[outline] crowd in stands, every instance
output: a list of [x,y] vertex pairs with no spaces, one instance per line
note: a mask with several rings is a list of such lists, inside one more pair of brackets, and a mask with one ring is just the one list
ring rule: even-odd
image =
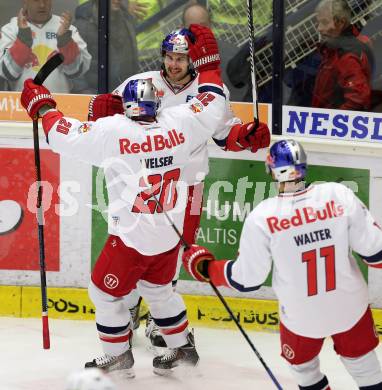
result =
[[[0,16],[1,29],[0,36],[0,90],[20,91],[26,78],[33,77],[51,54],[60,51],[65,57],[64,64],[53,73],[45,83],[52,92],[91,94],[98,93],[98,0],[69,0],[62,2],[51,0],[23,0],[15,3],[7,0],[5,10]],[[315,51],[307,55],[291,68],[286,69],[284,77],[285,93],[284,103],[290,105],[362,111],[382,111],[382,59],[380,54],[381,34],[374,35],[373,41],[368,35],[368,23],[360,28],[352,23],[351,8],[346,0],[316,0],[316,27],[320,37]],[[108,87],[111,91],[127,78],[143,70],[140,61],[141,48],[137,40],[137,26],[172,4],[176,0],[110,0],[109,21],[109,74]],[[190,0],[179,9],[182,14],[182,25],[187,28],[192,22],[208,26],[215,31],[222,56],[223,79],[230,91],[232,101],[252,102],[252,93],[248,42],[239,47],[224,39],[221,26],[237,23],[246,23],[246,15],[239,21],[224,11],[220,0],[210,1],[208,10],[204,1]],[[272,81],[258,87],[259,102],[272,103]],[[264,39],[255,37],[255,52],[264,46]],[[229,0],[224,6],[235,10],[238,0]]]

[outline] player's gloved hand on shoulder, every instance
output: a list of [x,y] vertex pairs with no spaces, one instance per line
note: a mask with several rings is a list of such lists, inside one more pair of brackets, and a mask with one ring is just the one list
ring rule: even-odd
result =
[[219,69],[220,63],[220,56],[217,42],[213,33],[210,28],[201,25],[191,24],[189,30],[191,34],[186,38],[189,46],[189,55],[196,69],[200,72]]
[[92,97],[89,103],[88,114],[88,121],[95,121],[100,118],[111,116],[118,114],[123,114],[124,112],[122,101],[122,98],[118,95],[109,93],[105,94],[96,95]]
[[24,83],[24,87],[21,96],[21,103],[27,112],[31,119],[37,119],[39,115],[39,111],[42,107],[47,106],[51,108],[56,108],[56,103],[54,99],[49,90],[45,87],[41,85],[35,84],[32,79],[27,79]]
[[193,244],[189,248],[185,250],[182,256],[183,265],[188,273],[195,279],[202,282],[208,282],[210,279],[208,272],[209,263],[215,259],[212,253],[207,249],[199,245]]
[[251,122],[244,124],[238,124],[233,126],[228,136],[226,145],[226,149],[232,151],[238,151],[242,150],[247,149],[254,153],[259,149],[268,147],[270,143],[270,131],[266,123],[257,121],[255,122]]

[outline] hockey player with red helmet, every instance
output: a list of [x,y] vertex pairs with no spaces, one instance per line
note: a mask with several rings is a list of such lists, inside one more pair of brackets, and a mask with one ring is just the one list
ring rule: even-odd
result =
[[365,206],[350,189],[339,183],[330,183],[305,185],[307,164],[305,151],[299,143],[293,140],[281,140],[272,145],[266,161],[266,168],[280,187],[278,196],[267,199],[258,204],[245,220],[240,240],[238,259],[217,261],[207,249],[193,244],[183,255],[184,266],[195,279],[203,282],[211,281],[217,286],[227,286],[242,292],[254,291],[262,286],[273,266],[272,285],[279,301],[281,354],[288,361],[292,373],[301,390],[329,390],[329,380],[320,370],[319,353],[326,337],[331,337],[337,354],[359,388],[365,390],[382,390],[382,371],[374,350],[379,342],[368,301],[368,288],[350,249],[357,252],[368,266],[382,268],[382,231]]

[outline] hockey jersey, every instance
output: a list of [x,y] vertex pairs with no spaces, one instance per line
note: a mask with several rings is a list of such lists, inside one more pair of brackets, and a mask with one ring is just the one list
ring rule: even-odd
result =
[[[24,67],[20,67],[13,59],[8,49],[13,45],[17,38],[18,30],[17,17],[13,17],[10,22],[1,28],[0,49],[0,76],[8,80],[10,86],[13,91],[21,91],[25,80],[29,78],[34,78],[38,71],[51,55],[58,51],[56,34],[61,23],[58,15],[52,15],[51,19],[43,25],[37,25],[27,22],[32,31],[33,40],[31,57],[28,63]],[[87,50],[87,46],[79,34],[77,29],[71,24],[72,38],[79,48],[79,53],[75,60],[71,63],[62,65],[53,71],[43,84],[52,92],[65,93],[69,93],[71,89],[71,83],[70,78],[83,76],[90,68],[91,56]]]
[[[189,101],[198,94],[199,75],[180,90],[176,91],[166,79],[161,71],[149,71],[132,76],[123,82],[120,86],[115,89],[113,93],[117,94],[121,96],[126,84],[132,79],[151,79],[153,83],[158,90],[161,101],[159,112],[165,108],[172,107],[185,103]],[[192,153],[190,161],[185,170],[185,179],[190,186],[204,180],[209,171],[208,161],[207,140],[196,150]],[[228,89],[224,85],[224,93],[226,97],[226,101],[223,113],[224,117],[222,126],[217,128],[211,135],[215,142],[221,147],[225,147],[225,141],[233,125],[241,123],[240,119],[234,116],[230,106]],[[207,126],[216,126],[212,123]]]
[[236,261],[227,263],[225,273],[228,284],[240,291],[250,291],[258,288],[265,280],[273,265],[272,286],[279,300],[280,319],[286,327],[297,334],[308,337],[319,338],[345,331],[354,326],[364,313],[368,305],[368,291],[367,286],[356,262],[351,253],[350,248],[364,257],[372,259],[375,254],[382,254],[382,232],[368,210],[349,188],[337,183],[312,185],[301,191],[291,194],[286,193],[263,201],[251,212],[245,221],[240,241],[239,255]]
[[[224,125],[224,119],[221,113],[225,106],[225,100],[222,95],[206,92],[193,99],[187,104],[162,110],[154,123],[138,123],[118,114],[111,117],[102,118],[94,122],[81,122],[75,119],[64,117],[57,121],[49,132],[49,143],[53,151],[102,167],[104,171],[109,200],[108,213],[108,230],[110,234],[119,236],[126,245],[145,255],[153,255],[162,253],[172,248],[179,242],[179,238],[162,210],[163,208],[181,233],[183,229],[184,214],[187,198],[187,186],[184,182],[184,167],[189,161],[189,156],[204,143],[220,128]],[[160,207],[154,197],[159,201]]]

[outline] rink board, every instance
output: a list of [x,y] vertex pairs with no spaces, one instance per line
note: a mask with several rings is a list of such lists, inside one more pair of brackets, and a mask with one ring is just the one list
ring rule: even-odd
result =
[[[278,306],[277,301],[226,297],[226,301],[239,322],[244,329],[268,332],[278,332],[279,326]],[[50,318],[74,320],[94,320],[94,308],[88,296],[86,289],[68,288],[48,288],[48,314]],[[201,296],[183,295],[187,308],[188,316],[191,326],[197,326],[232,329],[237,329],[236,325],[217,297],[213,296]],[[27,318],[32,317],[37,318],[41,316],[41,292],[39,287],[0,286],[0,316],[19,317]],[[382,338],[382,309],[372,309],[374,319],[379,337]]]
[[[91,269],[107,235],[106,226],[96,194],[104,192],[102,182],[97,182],[97,172],[89,165],[63,156],[53,155],[48,146],[40,126],[40,145],[42,157],[43,179],[48,179],[52,186],[52,195],[46,217],[45,237],[47,274],[47,285],[53,287],[50,292],[52,316],[56,312],[85,318],[93,313],[86,299],[77,302],[67,291],[64,298],[53,289],[87,288]],[[33,162],[32,123],[19,104],[19,94],[7,93],[0,96],[0,120],[8,121],[0,124],[0,200],[16,200],[24,210],[24,218],[16,229],[0,236],[0,283],[6,286],[27,286],[1,290],[2,297],[7,291],[7,299],[0,300],[0,314],[17,315],[23,306],[23,315],[39,315],[39,292],[36,288],[36,305],[30,305],[32,286],[39,286],[40,279],[36,215],[28,209],[26,185],[34,180]],[[326,113],[319,111],[288,108],[286,112],[284,134],[300,140],[308,153],[309,171],[309,180],[316,181],[327,180],[346,183],[367,204],[377,220],[382,222],[382,134],[382,122],[376,116],[357,113],[348,117],[348,131],[335,129],[340,112]],[[208,145],[210,160],[210,173],[205,181],[203,213],[197,243],[207,246],[218,258],[235,259],[243,222],[248,213],[263,199],[274,194],[269,178],[264,171],[265,149],[254,154],[246,151],[240,153],[224,152],[211,141]],[[190,280],[189,276],[182,271],[179,292],[196,298],[188,302],[193,320],[201,324],[231,324],[215,297],[210,301],[212,292],[209,285]],[[258,303],[276,299],[268,278],[263,288],[256,292],[243,294],[240,299],[233,299],[235,307],[242,301],[243,305],[237,309],[245,326],[262,326],[272,330],[276,310],[272,307],[266,310]],[[369,287],[370,302],[373,308],[382,308],[382,271],[363,266],[362,270]],[[69,115],[83,119],[87,110],[88,96],[56,95],[60,108]],[[233,104],[234,111],[245,122],[251,120],[252,104]],[[270,106],[261,104],[260,109],[261,119],[270,123],[271,117]],[[368,121],[374,124],[370,133],[366,136],[359,124]],[[223,296],[239,297],[235,290],[223,289]],[[198,306],[198,299],[203,300],[203,305]],[[272,140],[276,141],[279,137],[273,135]]]

